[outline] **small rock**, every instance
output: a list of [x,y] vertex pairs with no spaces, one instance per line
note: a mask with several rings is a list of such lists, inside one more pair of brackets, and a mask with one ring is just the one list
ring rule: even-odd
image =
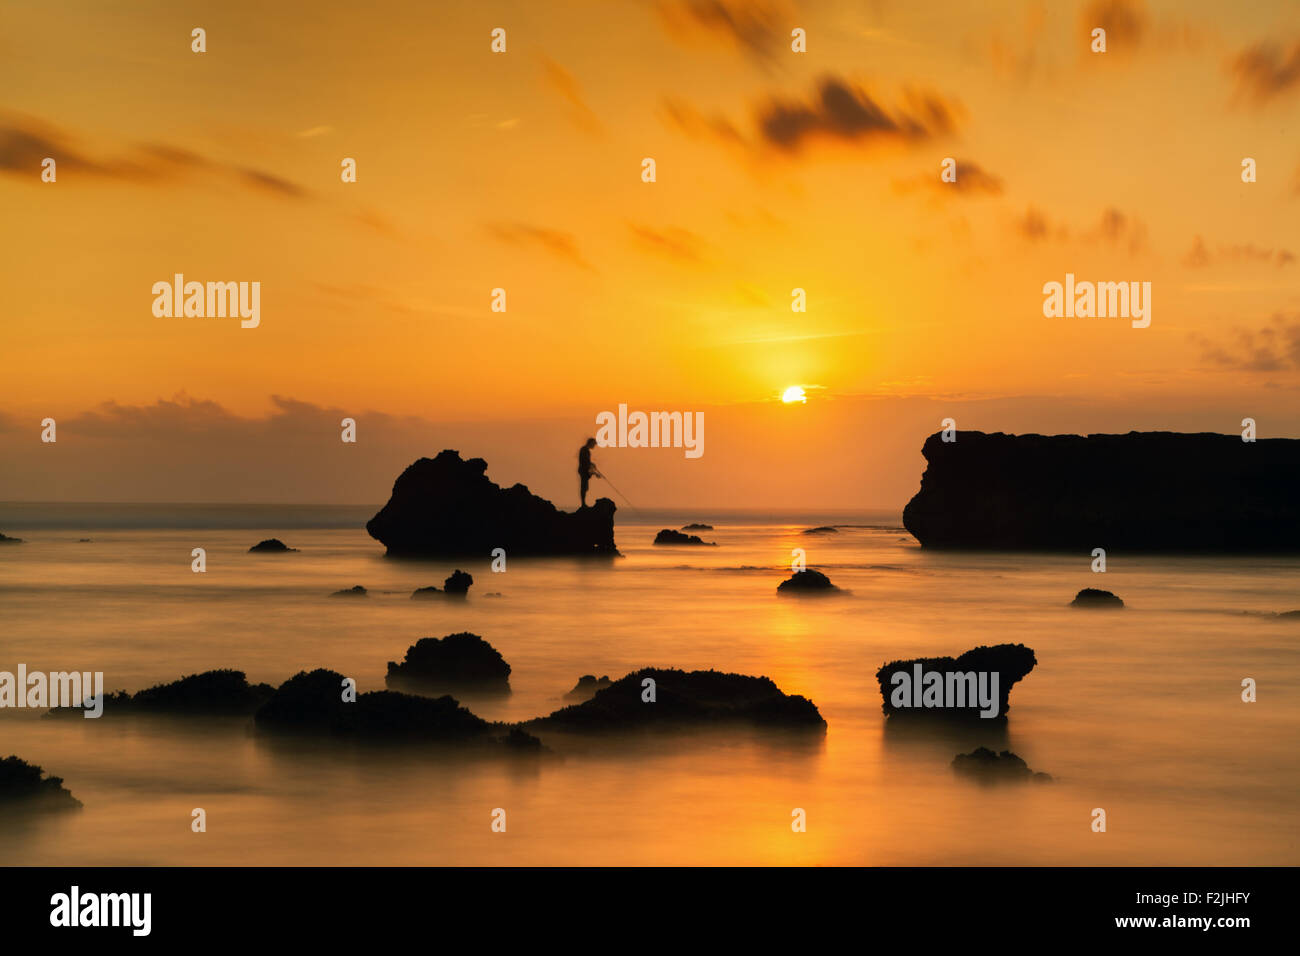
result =
[[566,700],[588,700],[599,691],[609,687],[612,683],[608,675],[597,678],[593,675],[583,675],[578,681],[574,688],[565,695]]
[[360,585],[357,585],[349,589],[344,589],[336,591],[331,594],[332,597],[366,597],[368,593],[366,588]]
[[23,543],[23,539],[7,536],[0,532],[0,544],[16,544]]
[[1022,782],[1032,780],[1036,782],[1051,782],[1051,776],[1045,773],[1031,771],[1023,759],[1009,751],[1005,750],[998,754],[985,747],[979,747],[970,754],[959,754],[954,757],[951,765],[956,772],[984,783],[1007,782]]
[[805,569],[796,572],[788,579],[779,584],[777,589],[779,594],[820,593],[828,593],[839,590],[826,575],[821,572],[811,569]]
[[1110,608],[1117,609],[1125,606],[1123,601],[1111,592],[1105,590],[1090,588],[1086,588],[1079,591],[1070,606],[1075,607],[1102,608]]
[[283,542],[276,538],[263,540],[249,549],[249,553],[278,553],[295,552],[297,549],[287,547]]
[[712,525],[700,523],[692,523],[683,526],[680,530],[685,531],[691,531],[714,530]]
[[662,529],[657,534],[654,540],[655,545],[681,545],[716,546],[716,543],[706,542],[696,535],[688,535],[672,529]]
[[838,533],[838,529],[831,526],[821,526],[813,528],[807,529],[802,533],[807,534],[817,534]]

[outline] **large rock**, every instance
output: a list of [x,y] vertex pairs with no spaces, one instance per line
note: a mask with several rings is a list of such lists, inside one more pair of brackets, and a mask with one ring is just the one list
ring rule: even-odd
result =
[[1267,439],[1244,443],[1239,435],[1132,432],[1122,435],[1014,435],[961,431],[953,442],[942,442],[938,433],[926,439],[922,452],[928,463],[918,492],[904,509],[904,526],[924,547],[1092,552],[1096,546],[1117,551],[1300,552],[1300,495],[1295,495],[1295,475],[1300,472],[1300,439]]
[[614,502],[605,497],[575,512],[563,512],[519,483],[505,490],[486,477],[487,462],[479,458],[462,460],[457,451],[444,450],[435,458],[422,458],[407,468],[395,482],[390,500],[366,525],[367,532],[386,546],[388,556],[399,557],[474,555],[486,557],[494,548],[503,548],[508,555],[616,555],[613,530]]
[[[274,688],[266,683],[249,684],[243,671],[231,669],[218,669],[186,676],[178,680],[144,689],[132,695],[124,691],[106,693],[103,708],[104,715],[133,714],[159,714],[203,717],[249,715],[274,694]],[[47,717],[82,717],[83,711],[78,708],[61,707],[48,710]]]
[[[580,732],[629,731],[659,728],[696,728],[730,724],[746,724],[763,728],[809,730],[823,734],[826,724],[813,702],[802,696],[784,694],[769,678],[710,671],[647,668],[627,675],[598,691],[586,702],[565,707],[547,716],[521,724],[528,729]],[[643,701],[644,681],[648,678],[655,681],[655,701]]]
[[480,693],[510,693],[509,678],[512,669],[499,652],[480,636],[465,631],[440,638],[423,638],[408,648],[402,663],[388,661],[385,686],[416,692],[431,693],[461,692]]
[[[1005,720],[1009,707],[1009,694],[1012,686],[1030,672],[1037,663],[1033,650],[1022,644],[1001,644],[994,646],[979,646],[954,658],[949,656],[895,661],[881,666],[876,675],[883,700],[882,711],[891,718],[992,722]],[[924,693],[929,673],[941,673],[943,693],[940,705],[926,702]],[[982,674],[984,678],[982,685],[989,699],[987,709],[979,700]],[[982,711],[991,710],[996,703],[996,712],[987,717],[982,716]],[[993,687],[992,676],[997,673],[996,694]],[[974,674],[975,685],[966,677],[957,676]],[[962,694],[961,700],[956,696],[959,689]],[[895,680],[895,674],[906,675]]]
[[81,808],[82,804],[62,785],[62,778],[50,776],[43,777],[43,769],[11,755],[0,760],[0,807],[4,810],[30,810],[37,811]]

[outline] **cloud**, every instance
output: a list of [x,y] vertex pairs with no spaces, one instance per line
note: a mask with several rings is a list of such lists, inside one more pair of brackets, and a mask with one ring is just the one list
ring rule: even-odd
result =
[[1203,347],[1203,359],[1218,368],[1265,372],[1300,369],[1300,314],[1276,313],[1270,323],[1259,329],[1237,329],[1232,339],[1226,343],[1216,343],[1198,333],[1189,337]]
[[1196,235],[1192,247],[1183,259],[1183,264],[1191,268],[1200,269],[1216,265],[1231,264],[1274,264],[1279,267],[1290,265],[1297,261],[1295,256],[1290,250],[1258,247],[1254,243],[1238,244],[1217,244],[1213,253],[1201,235]]
[[1085,31],[1085,35],[1090,37],[1093,29],[1100,27],[1106,31],[1106,55],[1134,51],[1141,45],[1148,28],[1148,19],[1145,7],[1141,0],[1095,0],[1083,8],[1080,15],[1080,23]]
[[654,7],[668,35],[680,44],[689,46],[701,43],[720,43],[737,51],[764,67],[771,65],[789,37],[791,28],[795,25],[791,5],[770,0],[657,0]]
[[685,263],[698,264],[704,262],[703,249],[705,244],[699,236],[685,229],[674,227],[659,229],[628,222],[629,228],[638,244],[643,248],[663,256]]
[[34,118],[10,114],[0,115],[0,172],[29,177],[38,183],[42,160],[49,156],[56,161],[58,172],[108,180],[148,185],[171,183],[200,171],[215,172],[244,187],[289,198],[308,198],[307,190],[279,176],[256,169],[213,161],[189,150],[159,143],[139,144],[124,156],[94,159],[72,144],[72,138],[63,131]]
[[604,126],[586,101],[580,85],[571,73],[558,63],[546,57],[542,57],[543,71],[548,83],[571,107],[571,116],[577,126],[587,132],[597,135],[604,135]]
[[1300,40],[1296,40],[1287,51],[1275,43],[1266,41],[1254,45],[1244,50],[1227,63],[1228,71],[1236,78],[1238,96],[1251,102],[1257,106],[1262,106],[1275,97],[1291,92],[1300,87]]
[[1096,224],[1085,227],[1072,227],[1060,222],[1052,222],[1042,211],[1031,205],[1024,215],[1013,221],[1014,231],[1027,241],[1034,242],[1074,240],[1082,244],[1114,247],[1125,246],[1130,254],[1138,254],[1146,249],[1148,230],[1142,221],[1114,207],[1105,208]]
[[591,271],[597,271],[581,255],[575,237],[568,233],[522,223],[495,223],[488,226],[489,233],[498,240],[516,246],[538,248],[581,268]]
[[895,181],[894,187],[897,192],[905,194],[924,189],[940,196],[995,196],[1003,194],[1003,182],[1001,178],[991,173],[972,160],[958,159],[955,182],[945,182],[940,177],[941,170],[937,168],[932,172],[924,172],[911,179]]
[[838,77],[828,76],[819,81],[815,95],[806,101],[771,98],[758,108],[757,124],[763,142],[785,152],[796,152],[815,140],[822,139],[853,143],[876,141],[920,142],[951,133],[955,128],[957,107],[938,95],[930,92],[905,93],[903,103],[890,110],[880,104],[869,92]]

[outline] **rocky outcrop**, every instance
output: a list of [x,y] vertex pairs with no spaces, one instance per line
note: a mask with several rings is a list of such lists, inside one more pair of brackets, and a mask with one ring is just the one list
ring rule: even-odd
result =
[[1294,476],[1300,472],[1300,439],[1272,439],[1244,442],[1239,435],[1156,432],[1059,436],[991,434],[965,430],[946,443],[936,433],[925,441],[922,452],[928,464],[919,490],[904,509],[904,526],[924,547],[1089,552],[1098,546],[1109,550],[1203,552],[1300,552],[1300,497],[1294,493]]
[[654,540],[654,545],[684,545],[707,546],[716,546],[716,543],[706,542],[696,535],[690,535],[671,529],[662,529],[657,534]]
[[[770,679],[720,672],[648,668],[626,675],[581,704],[572,705],[521,725],[530,730],[556,730],[592,733],[744,724],[759,728],[803,730],[824,733],[826,724],[813,702],[802,696],[784,694]],[[654,701],[645,700],[653,685]]]
[[7,536],[0,532],[0,545],[9,544],[18,544],[23,543],[23,539]]
[[389,501],[366,525],[367,532],[386,546],[389,557],[422,557],[472,555],[485,557],[498,547],[510,555],[616,555],[613,528],[615,504],[607,497],[575,512],[563,512],[519,483],[505,490],[486,477],[487,463],[479,457],[463,461],[457,451],[444,450],[435,458],[422,458],[411,465],[397,478]]
[[821,526],[817,527],[806,529],[801,533],[805,534],[830,534],[839,532],[838,528],[831,526]]
[[357,585],[349,589],[344,589],[332,592],[331,597],[364,597],[368,596],[368,590],[363,586]]
[[40,766],[30,764],[16,756],[11,755],[0,760],[0,807],[5,811],[15,810],[32,811],[75,809],[82,807],[82,803],[74,797],[62,784],[62,777],[43,776],[44,772]]
[[597,678],[593,675],[583,675],[579,679],[575,687],[565,695],[565,699],[579,701],[588,700],[597,692],[611,686],[611,680],[607,675]]
[[824,573],[811,569],[805,569],[796,572],[788,579],[780,583],[777,588],[779,594],[786,595],[815,594],[826,594],[835,593],[839,590]]
[[[186,676],[178,680],[144,689],[133,695],[121,690],[105,694],[103,715],[136,714],[162,714],[182,716],[234,716],[251,714],[274,693],[274,688],[266,683],[250,684],[242,670],[218,669]],[[61,707],[47,711],[47,717],[82,717],[83,711],[77,708]]]
[[417,588],[411,595],[411,599],[431,599],[443,596],[463,598],[467,596],[468,591],[473,582],[472,575],[457,569],[444,582],[444,591],[432,586]]
[[984,783],[1021,782],[1031,781],[1038,782],[1051,782],[1051,776],[1043,772],[1034,773],[1027,765],[1024,760],[1008,750],[1004,750],[999,754],[985,747],[979,747],[969,754],[959,754],[954,757],[951,766],[958,774]]
[[1104,590],[1092,588],[1084,588],[1077,593],[1069,606],[1084,608],[1115,609],[1121,609],[1125,606],[1123,600],[1111,592]]
[[249,553],[281,553],[296,552],[298,549],[288,547],[280,540],[276,538],[263,540],[249,549]]
[[[892,719],[989,722],[1005,720],[1009,709],[1009,696],[1012,686],[1028,674],[1037,663],[1033,650],[1022,644],[1001,644],[994,646],[979,646],[954,658],[949,656],[895,661],[883,665],[876,674],[883,700],[882,711]],[[991,677],[997,674],[996,689]]]
[[402,662],[387,662],[386,686],[421,693],[509,693],[510,666],[496,649],[478,635],[462,631],[442,638],[424,638],[409,647]]
[[521,751],[540,749],[540,742],[533,745],[525,732],[485,721],[448,696],[434,698],[387,691],[360,693],[353,702],[342,699],[343,675],[327,669],[299,673],[283,683],[253,717],[258,730],[264,732],[395,743],[481,744]]
[[713,526],[701,523],[691,523],[683,526],[680,530],[685,531],[691,531],[714,530]]

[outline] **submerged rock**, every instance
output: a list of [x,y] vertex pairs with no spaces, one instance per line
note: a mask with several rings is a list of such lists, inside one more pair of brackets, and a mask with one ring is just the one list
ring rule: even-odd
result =
[[321,669],[297,674],[281,685],[253,717],[259,731],[387,742],[504,745],[509,739],[512,750],[526,749],[527,741],[505,726],[489,723],[466,709],[450,696],[432,698],[386,690],[361,693],[351,702],[342,700],[343,675],[330,670]]
[[611,680],[607,675],[597,678],[593,675],[582,675],[574,688],[565,694],[565,699],[576,700],[587,700],[597,692],[611,686]]
[[390,500],[366,525],[367,532],[386,546],[389,557],[418,557],[464,555],[486,555],[501,547],[510,555],[574,554],[579,555],[617,555],[613,534],[614,502],[602,497],[591,506],[570,513],[559,511],[552,503],[531,493],[522,483],[504,490],[486,477],[487,462],[479,458],[462,460],[456,450],[444,450],[435,458],[421,458],[406,469],[395,482]]
[[1031,771],[1024,760],[1009,750],[1004,750],[999,754],[988,748],[982,746],[967,754],[957,754],[950,765],[957,773],[984,782],[1022,782],[1032,780],[1036,782],[1050,782],[1052,778],[1049,774]]
[[685,531],[691,531],[714,530],[712,525],[700,523],[691,523],[683,526],[680,530]]
[[283,542],[276,538],[263,540],[249,549],[249,553],[279,553],[296,552],[298,549],[287,547]]
[[0,532],[0,544],[16,544],[23,543],[23,539],[7,536]]
[[1108,608],[1119,609],[1125,606],[1122,600],[1111,592],[1105,590],[1090,588],[1084,588],[1077,593],[1070,606],[1074,607],[1097,608]]
[[[919,491],[903,510],[906,529],[925,547],[1025,550],[1066,550],[1086,554],[1099,545],[1117,551],[1300,552],[1300,497],[1295,494],[1294,477],[1300,470],[1300,439],[1268,439],[1244,443],[1239,435],[1132,432],[1120,435],[1013,435],[962,430],[948,443],[937,432],[925,441],[922,452],[928,464]],[[1140,480],[1115,482],[1116,475],[1140,476]]]
[[432,599],[440,596],[461,597],[466,597],[469,588],[473,582],[472,575],[457,569],[444,582],[444,590],[440,590],[434,586],[418,588],[411,595],[411,599]]
[[815,534],[838,533],[839,529],[832,526],[820,526],[804,530],[802,534]]
[[[673,669],[646,668],[627,675],[598,692],[588,701],[562,708],[545,717],[522,723],[530,729],[581,732],[629,731],[656,728],[708,727],[741,723],[763,728],[808,730],[824,734],[826,724],[813,702],[802,696],[784,694],[770,679],[713,671],[685,671]],[[655,701],[644,701],[646,679],[654,681]]]
[[351,588],[339,590],[332,593],[330,597],[364,597],[368,595],[367,589],[359,584]]
[[811,569],[805,569],[796,572],[788,579],[780,583],[777,588],[779,594],[823,594],[835,592],[840,590],[824,573]]
[[63,785],[62,777],[43,776],[44,772],[40,766],[30,764],[16,756],[11,755],[0,760],[0,806],[7,810],[15,809],[36,811],[74,809],[82,807],[82,803],[74,797]]
[[954,757],[951,766],[957,773],[984,783],[1033,781],[1038,782],[1050,782],[1052,778],[1049,774],[1031,771],[1023,759],[1008,750],[1004,750],[999,754],[981,745],[969,754],[959,754]]
[[[1002,644],[994,646],[979,646],[954,658],[949,656],[895,661],[883,665],[876,674],[883,700],[882,711],[890,718],[922,719],[988,722],[1005,720],[1009,707],[1009,694],[1013,685],[1029,673],[1037,663],[1033,650],[1022,644]],[[981,711],[991,710],[995,702],[996,713],[988,717],[981,716]],[[986,695],[987,708],[980,700],[981,690]],[[938,673],[941,679],[928,678],[931,673]],[[993,674],[997,675],[996,690],[993,685]]]
[[387,662],[386,686],[428,693],[457,692],[510,693],[509,678],[512,669],[499,652],[480,636],[465,631],[441,638],[424,638],[409,647],[402,662]]
[[662,529],[657,534],[653,543],[657,545],[687,545],[716,546],[716,543],[706,542],[696,535],[690,535],[671,529]]

